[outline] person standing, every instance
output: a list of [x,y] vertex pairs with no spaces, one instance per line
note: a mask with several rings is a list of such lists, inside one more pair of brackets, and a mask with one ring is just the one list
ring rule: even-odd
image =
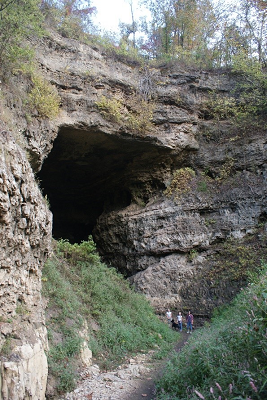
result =
[[177,322],[179,326],[180,331],[182,332],[182,315],[180,311],[177,317]]
[[186,318],[187,326],[187,333],[191,333],[190,334],[192,333],[193,325],[193,313],[192,315],[190,310],[189,310]]
[[170,326],[171,324],[172,317],[172,313],[169,308],[166,313],[167,321]]

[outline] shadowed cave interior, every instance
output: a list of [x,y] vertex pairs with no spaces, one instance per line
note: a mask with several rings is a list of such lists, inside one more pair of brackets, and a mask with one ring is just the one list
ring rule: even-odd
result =
[[87,239],[92,232],[98,218],[102,213],[127,207],[134,199],[138,190],[144,203],[148,200],[153,191],[162,190],[166,187],[159,178],[155,178],[153,171],[158,171],[166,161],[166,149],[157,146],[148,138],[134,139],[130,136],[121,137],[94,130],[76,129],[67,126],[60,129],[57,137],[54,142],[53,149],[45,161],[38,175],[44,196],[47,196],[53,216],[53,236],[57,239],[62,238],[67,239],[72,243],[78,243]]

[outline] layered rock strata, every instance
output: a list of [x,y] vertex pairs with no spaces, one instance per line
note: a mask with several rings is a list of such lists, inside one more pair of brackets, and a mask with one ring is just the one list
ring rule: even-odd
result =
[[47,342],[44,314],[44,306],[41,295],[41,268],[48,255],[50,247],[52,224],[52,217],[42,196],[29,163],[24,152],[17,144],[12,134],[1,126],[0,137],[0,240],[1,244],[0,263],[0,297],[1,301],[0,314],[0,343],[1,351],[0,368],[1,372],[0,395],[1,399],[25,400],[30,399],[45,399],[47,373],[47,361],[45,353]]
[[[43,70],[58,89],[62,100],[62,112],[58,121],[59,133],[54,143],[54,148],[43,165],[40,176],[50,200],[55,219],[55,233],[60,237],[84,239],[92,232],[104,261],[117,268],[126,275],[138,290],[146,294],[159,312],[167,306],[184,309],[193,308],[196,314],[209,314],[214,307],[230,300],[244,283],[230,280],[216,284],[206,277],[216,273],[216,262],[212,257],[221,251],[217,245],[233,238],[239,240],[255,233],[259,225],[266,224],[266,138],[263,130],[252,131],[248,134],[226,121],[212,120],[211,98],[215,93],[224,96],[229,95],[235,84],[235,78],[229,74],[201,71],[183,71],[178,64],[156,68],[138,68],[124,64],[102,53],[98,49],[57,38],[44,43],[41,47],[39,60]],[[127,118],[133,118],[131,111],[135,110],[140,119],[144,115],[136,108],[136,98],[149,100],[142,107],[153,107],[153,124],[140,132],[137,118],[134,125],[127,125]],[[171,194],[171,190],[177,171],[183,172],[189,168],[194,175],[186,184],[188,188],[181,191],[181,181]],[[113,112],[107,106],[107,100],[113,101]],[[118,117],[116,107],[120,107]]]

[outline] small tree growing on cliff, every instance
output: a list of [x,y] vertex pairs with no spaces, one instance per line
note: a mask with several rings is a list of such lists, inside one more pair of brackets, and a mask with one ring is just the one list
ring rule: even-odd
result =
[[42,31],[42,25],[43,17],[40,8],[40,0],[2,0],[0,3],[0,17],[1,21],[0,28],[0,56],[3,65],[3,60],[8,62],[13,61],[17,61],[18,58],[22,58],[29,55],[29,51],[24,47],[20,45],[25,39],[31,35],[39,35]]

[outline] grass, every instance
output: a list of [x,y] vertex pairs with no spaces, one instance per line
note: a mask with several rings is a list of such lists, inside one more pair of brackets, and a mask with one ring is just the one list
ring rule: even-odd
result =
[[189,400],[203,399],[208,400],[212,399],[225,400],[263,400],[267,398],[267,275],[267,265],[264,265],[261,275],[255,282],[250,284],[247,289],[243,290],[230,305],[218,310],[211,324],[196,332],[180,354],[175,356],[169,361],[164,374],[157,384],[158,400]]
[[120,364],[128,356],[154,349],[158,358],[163,358],[169,350],[171,343],[178,340],[177,333],[173,331],[157,317],[145,297],[134,292],[122,275],[118,274],[115,268],[109,268],[101,262],[91,238],[79,244],[71,244],[67,241],[63,240],[56,242],[53,256],[47,262],[43,271],[43,296],[48,300],[47,313],[47,322],[50,350],[48,354],[49,370],[50,374],[57,383],[57,389],[59,393],[65,392],[74,389],[77,377],[76,372],[79,366],[79,353],[83,340],[81,336],[85,320],[89,328],[87,342],[95,360],[103,370],[108,370]]

